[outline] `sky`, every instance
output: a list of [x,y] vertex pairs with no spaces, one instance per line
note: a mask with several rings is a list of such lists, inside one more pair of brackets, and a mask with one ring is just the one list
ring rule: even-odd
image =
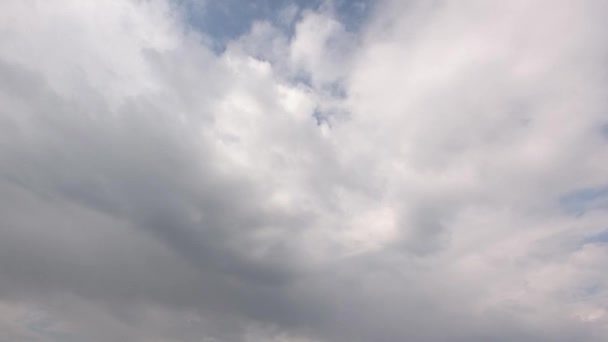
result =
[[608,44],[605,27],[608,3],[600,0],[427,1],[417,0],[261,0],[257,1],[157,0],[0,0],[0,342],[183,342],[608,341]]

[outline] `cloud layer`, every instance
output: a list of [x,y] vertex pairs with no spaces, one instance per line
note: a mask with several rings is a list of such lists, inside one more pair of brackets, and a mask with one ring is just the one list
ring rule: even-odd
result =
[[192,9],[205,10],[206,3],[168,0],[42,1],[7,0],[0,3],[0,341],[281,341],[605,341],[608,337],[608,225],[608,133],[605,24],[608,8],[602,1],[550,1],[466,2],[384,1],[356,5],[367,14],[364,22],[346,23],[341,2],[284,4],[276,18],[253,21],[245,33],[223,40],[219,51],[213,35],[193,23]]

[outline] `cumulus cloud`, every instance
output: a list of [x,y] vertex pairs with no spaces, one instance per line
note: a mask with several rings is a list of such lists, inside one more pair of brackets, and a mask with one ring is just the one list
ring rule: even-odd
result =
[[607,213],[608,153],[605,60],[608,50],[602,30],[608,9],[601,1],[555,1],[463,2],[389,1],[356,5],[368,12],[364,23],[346,23],[339,1],[310,6],[286,3],[276,20],[256,20],[218,51],[211,33],[199,30],[186,10],[206,7],[205,3],[163,0],[59,1],[7,1],[0,5],[0,341],[354,341],[602,341],[608,338]]

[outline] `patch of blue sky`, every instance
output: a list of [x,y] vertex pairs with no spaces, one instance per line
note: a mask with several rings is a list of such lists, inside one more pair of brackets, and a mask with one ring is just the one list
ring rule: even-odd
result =
[[608,243],[608,229],[604,231],[593,235],[588,236],[583,240],[583,244],[596,243]]
[[608,123],[604,123],[600,128],[602,134],[604,138],[608,139]]
[[254,21],[267,21],[284,30],[287,36],[291,37],[294,32],[294,21],[285,22],[285,15],[290,11],[294,11],[294,19],[299,18],[304,10],[319,10],[325,7],[330,8],[336,17],[348,31],[355,32],[359,30],[368,17],[373,5],[374,0],[249,0],[219,0],[215,1],[195,0],[175,0],[185,11],[186,19],[191,27],[204,33],[211,38],[215,51],[220,52],[224,50],[228,42],[241,36],[249,31]]
[[49,341],[75,342],[79,342],[82,340],[77,339],[67,332],[60,329],[53,320],[53,319],[46,315],[39,312],[30,312],[23,320],[24,325],[27,330],[39,336],[42,336]]
[[580,295],[584,298],[591,298],[596,297],[601,294],[605,292],[605,287],[600,284],[596,283],[582,288],[581,291]]
[[582,215],[587,212],[593,210],[604,210],[608,209],[608,186],[582,189],[571,192],[561,197],[559,202],[563,209],[570,213],[577,215]]

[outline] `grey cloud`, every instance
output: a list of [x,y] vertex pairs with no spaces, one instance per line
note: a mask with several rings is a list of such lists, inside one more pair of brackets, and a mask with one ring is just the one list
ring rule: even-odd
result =
[[[162,124],[163,115],[144,100],[119,110],[126,112],[127,119],[119,123],[103,120],[107,112],[96,112],[100,120],[91,120],[76,104],[64,101],[13,67],[10,81],[21,76],[25,93],[12,94],[12,99],[36,104],[30,118],[34,121],[40,117],[49,121],[25,129],[33,129],[33,137],[17,128],[3,154],[6,194],[17,193],[4,199],[7,206],[24,192],[40,196],[44,200],[24,201],[16,214],[6,213],[3,217],[6,235],[3,242],[5,276],[19,288],[34,287],[33,291],[68,291],[91,297],[136,299],[149,297],[184,306],[200,300],[216,306],[234,306],[253,305],[275,288],[279,293],[283,283],[291,278],[290,271],[282,263],[250,260],[240,248],[248,248],[248,235],[269,222],[297,227],[299,218],[279,213],[267,213],[254,206],[256,194],[250,185],[231,182],[214,173],[211,166],[199,165],[189,157],[188,135],[180,138],[176,128]],[[161,241],[168,251],[138,241],[141,233],[148,234]],[[206,287],[233,294],[219,300],[204,292]],[[46,242],[43,237],[54,232],[69,235]],[[85,250],[90,243],[108,246],[108,250]],[[21,238],[36,244],[30,249],[14,242]],[[286,261],[287,257],[278,245],[274,257]],[[30,218],[23,210],[29,210],[36,214]],[[29,241],[45,230],[49,231],[35,240]],[[239,201],[245,195],[251,202]],[[202,217],[193,222],[192,215]],[[70,241],[71,235],[76,235],[76,241]],[[152,117],[160,121],[148,121]]]
[[[485,3],[419,5],[415,2],[380,2],[363,32],[347,32],[332,12],[322,8],[303,14],[292,37],[269,23],[254,24],[252,31],[230,42],[223,53],[212,52],[203,37],[184,24],[174,5],[161,0],[145,2],[122,0],[94,5],[65,1],[56,4],[7,1],[0,10],[0,89],[0,335],[19,341],[285,341],[600,341],[605,339],[607,281],[603,271],[608,256],[603,243],[584,240],[605,231],[606,210],[594,210],[580,217],[564,211],[560,198],[605,183],[606,142],[597,131],[605,121],[605,80],[591,76],[606,48],[595,30],[607,13],[595,2],[557,3],[544,18],[526,15],[550,5],[516,2],[492,6]],[[297,75],[304,69],[312,82],[298,82]],[[319,110],[330,114],[320,123],[314,117]],[[562,39],[553,39],[553,29],[563,33]]]

